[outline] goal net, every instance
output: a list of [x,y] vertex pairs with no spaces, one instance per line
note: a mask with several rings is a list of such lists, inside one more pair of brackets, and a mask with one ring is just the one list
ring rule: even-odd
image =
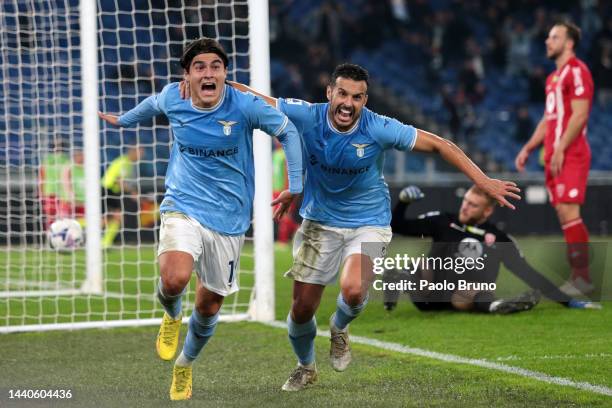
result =
[[[173,136],[164,116],[130,129],[113,128],[99,123],[94,111],[122,114],[148,96],[161,90],[166,83],[183,78],[179,60],[186,43],[202,36],[217,38],[229,54],[228,78],[267,89],[269,60],[265,35],[263,46],[253,46],[253,28],[267,25],[267,13],[256,12],[263,21],[254,21],[247,0],[180,1],[56,0],[6,0],[0,4],[0,112],[0,195],[0,332],[158,323],[162,310],[154,294],[159,275],[156,261],[158,230],[158,206],[164,193],[164,178]],[[227,320],[254,317],[270,320],[273,316],[273,275],[269,169],[265,159],[270,153],[268,136],[257,134],[255,155],[264,167],[256,167],[255,240],[247,238],[241,259],[238,279],[241,291],[227,298],[221,312]],[[105,197],[100,180],[113,162],[142,148],[120,192],[121,212],[105,213],[101,202]],[[75,251],[59,252],[48,247],[47,231],[51,222],[61,217],[80,220],[88,243]],[[195,273],[183,302],[187,317],[194,301]],[[267,277],[255,277],[255,267],[267,271]]]

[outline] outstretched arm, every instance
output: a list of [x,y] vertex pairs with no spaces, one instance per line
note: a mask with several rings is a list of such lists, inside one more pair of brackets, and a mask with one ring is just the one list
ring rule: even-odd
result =
[[98,115],[101,119],[114,126],[125,127],[133,126],[140,122],[151,118],[159,114],[163,113],[161,108],[159,106],[158,99],[158,95],[154,95],[147,98],[137,105],[137,106],[126,113],[120,116],[104,113],[99,111]]
[[488,194],[496,200],[500,205],[515,209],[515,207],[506,198],[520,199],[519,194],[520,190],[514,182],[498,180],[490,178],[485,174],[467,157],[463,151],[450,141],[428,132],[417,129],[417,137],[414,145],[413,150],[421,152],[431,152],[439,154],[443,159],[461,171]]

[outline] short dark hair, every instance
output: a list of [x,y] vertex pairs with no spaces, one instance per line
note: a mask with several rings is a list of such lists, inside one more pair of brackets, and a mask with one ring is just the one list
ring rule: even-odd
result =
[[205,37],[203,37],[189,43],[184,50],[180,62],[182,68],[188,71],[192,61],[196,56],[205,53],[213,53],[218,55],[223,62],[225,68],[227,68],[229,61],[227,54],[219,42],[213,39]]
[[367,70],[359,65],[347,63],[344,63],[337,66],[334,71],[331,78],[330,83],[332,87],[336,85],[336,80],[340,77],[350,79],[356,81],[365,81],[369,87],[369,74]]
[[577,47],[581,39],[581,29],[574,23],[568,20],[561,20],[554,23],[553,26],[561,26],[566,28],[567,37],[573,40],[574,46],[574,51]]

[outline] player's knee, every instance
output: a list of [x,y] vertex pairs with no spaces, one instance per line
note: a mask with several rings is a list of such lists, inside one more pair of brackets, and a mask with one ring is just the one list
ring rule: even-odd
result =
[[165,295],[174,296],[181,294],[188,283],[190,279],[191,273],[186,273],[171,266],[171,263],[160,264],[160,272],[162,284],[162,289]]
[[451,303],[456,310],[463,311],[467,311],[472,310],[474,306],[473,297],[465,293],[460,291],[456,291],[451,297]]
[[174,277],[170,275],[170,276],[166,278],[162,278],[162,289],[163,293],[169,296],[175,296],[181,294],[188,282],[188,280],[186,281],[177,277]]
[[365,300],[365,295],[362,290],[361,286],[358,286],[349,286],[342,289],[342,296],[346,304],[350,306],[357,306],[361,304]]
[[565,223],[576,219],[580,217],[580,207],[578,204],[566,203],[560,203],[555,206],[556,211],[559,219],[561,223]]
[[301,302],[294,302],[292,306],[291,315],[292,313],[292,318],[296,323],[301,324],[310,321],[314,315],[316,311],[316,307],[314,305]]
[[205,317],[208,317],[213,316],[219,312],[220,308],[221,308],[222,302],[209,302],[205,304],[196,304],[195,307],[197,312],[201,315]]

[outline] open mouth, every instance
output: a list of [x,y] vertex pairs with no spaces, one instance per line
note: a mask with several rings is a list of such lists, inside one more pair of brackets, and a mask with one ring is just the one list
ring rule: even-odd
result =
[[203,91],[205,93],[214,93],[216,89],[216,84],[213,82],[209,82],[205,83],[202,83],[201,86],[201,91]]
[[345,106],[339,106],[336,110],[336,114],[339,118],[340,120],[345,121],[350,121],[352,118],[354,113],[353,109],[350,108]]

